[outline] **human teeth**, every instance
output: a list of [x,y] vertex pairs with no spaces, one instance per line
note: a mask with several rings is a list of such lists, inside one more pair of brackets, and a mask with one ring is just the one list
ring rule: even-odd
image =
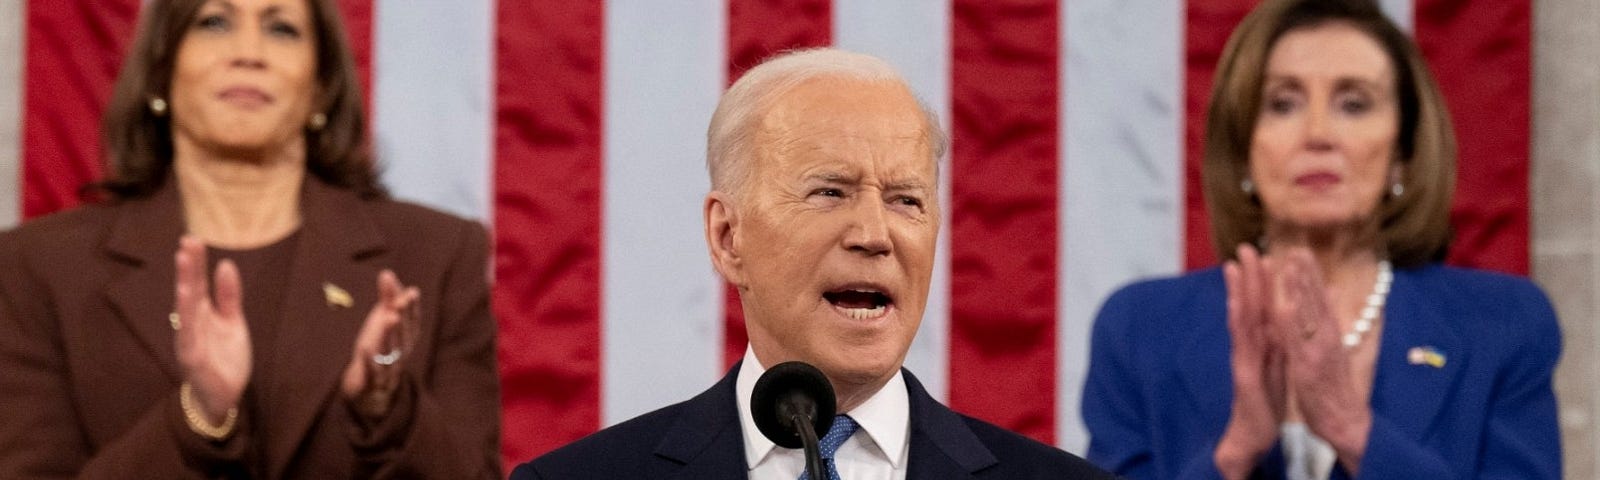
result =
[[870,308],[842,308],[846,315],[853,319],[860,320],[875,318],[882,315],[885,311],[886,307],[881,305]]

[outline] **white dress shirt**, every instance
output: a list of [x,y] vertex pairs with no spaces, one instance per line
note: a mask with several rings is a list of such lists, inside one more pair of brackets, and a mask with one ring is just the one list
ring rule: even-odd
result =
[[1299,422],[1286,422],[1280,425],[1280,436],[1286,464],[1286,478],[1290,480],[1321,480],[1329,478],[1334,465],[1337,460],[1337,454],[1331,445],[1313,433],[1306,424]]
[[[897,371],[887,384],[866,401],[849,412],[839,412],[851,416],[861,427],[835,453],[835,463],[842,480],[902,480],[906,479],[909,439],[909,396],[902,374]],[[805,467],[803,450],[778,447],[759,431],[751,414],[750,399],[755,384],[765,370],[748,345],[736,381],[737,402],[744,442],[744,452],[750,480],[797,480]]]

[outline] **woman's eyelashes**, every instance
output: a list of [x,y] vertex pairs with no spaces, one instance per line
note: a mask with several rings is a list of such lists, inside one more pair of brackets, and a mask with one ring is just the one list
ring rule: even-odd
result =
[[196,28],[200,30],[216,32],[225,32],[231,27],[231,23],[228,18],[221,14],[207,14],[199,17],[195,23]]
[[[304,35],[304,29],[296,23],[279,19],[269,19],[264,21],[265,26],[264,30],[269,36],[287,40],[300,40]],[[234,22],[224,14],[214,13],[199,16],[195,23],[195,28],[204,31],[218,33],[230,32],[234,26]]]
[[[1357,87],[1350,87],[1334,92],[1332,99],[1332,107],[1339,113],[1350,116],[1359,116],[1369,113],[1374,109],[1376,102],[1373,95]],[[1303,109],[1307,102],[1306,95],[1298,90],[1286,89],[1269,91],[1263,102],[1263,109],[1264,113],[1276,116],[1282,116],[1296,113]]]
[[291,40],[296,40],[302,38],[302,29],[298,26],[292,23],[285,21],[273,21],[268,24],[268,31],[274,36]]

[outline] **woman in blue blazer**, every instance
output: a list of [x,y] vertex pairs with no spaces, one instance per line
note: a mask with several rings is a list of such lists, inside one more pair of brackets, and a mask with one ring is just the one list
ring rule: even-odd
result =
[[1241,23],[1223,51],[1209,111],[1202,178],[1216,247],[1226,265],[1173,278],[1147,281],[1123,288],[1105,303],[1096,321],[1082,413],[1091,435],[1088,459],[1130,478],[1560,478],[1560,447],[1551,377],[1560,352],[1560,331],[1547,298],[1532,282],[1504,275],[1440,266],[1449,238],[1448,215],[1454,181],[1455,143],[1443,101],[1415,45],[1370,1],[1284,0],[1264,2]]

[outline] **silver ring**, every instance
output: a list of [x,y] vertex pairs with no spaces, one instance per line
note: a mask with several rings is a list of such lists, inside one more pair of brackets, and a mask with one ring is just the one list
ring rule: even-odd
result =
[[383,366],[390,366],[397,362],[401,356],[401,352],[400,349],[396,348],[387,353],[381,354],[376,354],[372,355],[371,359],[375,364]]

